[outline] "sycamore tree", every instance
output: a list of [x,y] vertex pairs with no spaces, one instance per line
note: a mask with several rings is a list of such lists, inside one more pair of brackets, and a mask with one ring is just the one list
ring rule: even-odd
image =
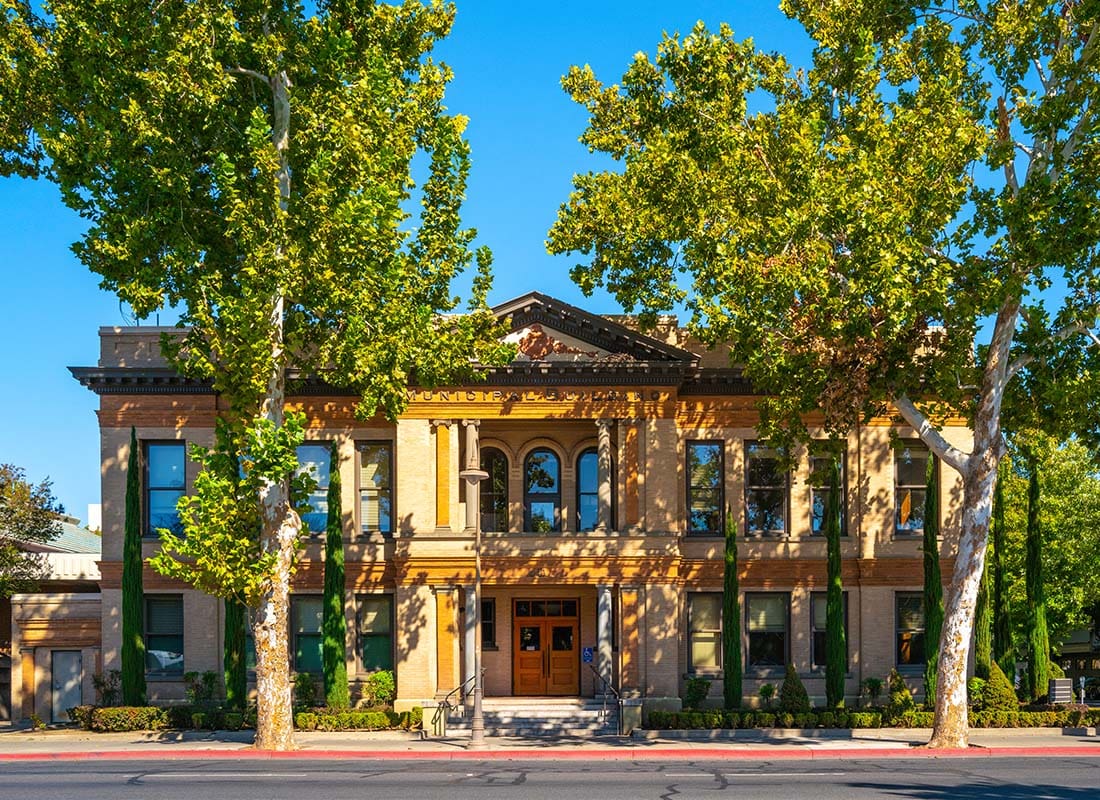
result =
[[327,0],[307,5],[259,0],[160,0],[127,4],[111,0],[51,0],[40,7],[25,0],[4,0],[0,33],[0,166],[5,172],[47,178],[89,225],[74,251],[141,318],[167,306],[180,312],[180,335],[165,341],[167,354],[182,373],[207,380],[231,411],[212,451],[196,454],[205,464],[193,496],[182,508],[187,537],[169,539],[157,567],[212,593],[247,604],[257,653],[258,748],[285,749],[293,747],[288,652],[288,591],[301,528],[293,487],[304,419],[286,410],[287,381],[306,375],[359,391],[361,414],[400,413],[410,380],[425,385],[462,379],[476,362],[492,363],[502,355],[487,305],[488,255],[480,254],[467,315],[447,316],[459,304],[449,284],[472,260],[473,231],[461,228],[459,212],[469,165],[464,118],[448,114],[442,102],[451,71],[430,57],[434,43],[450,31],[455,8],[441,2],[388,5],[365,0]]
[[[1097,104],[1100,100],[1100,25],[1096,3],[962,0],[943,4],[892,0],[784,1],[781,9],[801,22],[816,44],[810,65],[797,69],[780,54],[763,53],[725,27],[664,38],[653,60],[640,52],[617,85],[604,85],[588,67],[574,67],[562,83],[591,116],[581,142],[617,161],[612,169],[575,177],[575,189],[550,233],[549,250],[584,254],[572,274],[586,292],[605,285],[625,307],[650,318],[683,302],[703,340],[732,342],[732,356],[763,393],[761,432],[778,440],[807,437],[806,414],[822,411],[827,432],[839,436],[868,414],[897,413],[944,463],[962,476],[964,509],[941,638],[932,747],[963,747],[968,742],[966,672],[978,586],[983,569],[997,464],[1005,450],[1000,410],[1006,387],[1028,369],[1044,381],[1043,362],[1057,361],[1063,368],[1052,377],[1066,409],[1094,402],[1100,278],[1096,257],[1100,236]],[[946,414],[960,412],[971,420],[973,444],[957,447],[937,429]]]
[[34,590],[38,581],[45,577],[46,568],[42,557],[29,550],[28,546],[47,544],[61,534],[61,527],[56,515],[62,510],[55,498],[48,478],[35,485],[27,480],[23,468],[10,464],[0,464],[0,597],[9,597],[14,593]]

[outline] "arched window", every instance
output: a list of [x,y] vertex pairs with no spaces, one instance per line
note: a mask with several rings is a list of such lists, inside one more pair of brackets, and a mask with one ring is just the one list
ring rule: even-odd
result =
[[576,470],[577,480],[577,531],[592,531],[597,527],[599,520],[598,514],[599,504],[598,498],[599,482],[598,455],[596,448],[590,448],[582,452],[578,458]]
[[481,527],[482,531],[508,531],[508,516],[507,486],[508,482],[508,466],[506,456],[497,448],[484,448],[481,452],[481,469],[488,473],[488,479],[481,481],[479,486],[480,496]]
[[560,513],[561,503],[560,480],[560,463],[558,457],[550,449],[540,448],[529,453],[524,464],[524,500],[525,530],[537,532],[559,531],[561,527]]

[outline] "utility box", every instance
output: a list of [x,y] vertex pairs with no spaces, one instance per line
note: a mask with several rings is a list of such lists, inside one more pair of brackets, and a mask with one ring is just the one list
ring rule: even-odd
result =
[[1073,693],[1072,680],[1067,678],[1055,678],[1048,681],[1048,702],[1051,704],[1068,704],[1074,702]]

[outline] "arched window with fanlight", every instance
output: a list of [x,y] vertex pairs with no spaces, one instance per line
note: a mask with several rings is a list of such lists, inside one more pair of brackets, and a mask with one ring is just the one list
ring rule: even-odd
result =
[[479,483],[480,499],[481,529],[485,531],[507,531],[509,526],[507,493],[508,475],[508,465],[506,457],[499,449],[488,447],[481,450],[481,468],[490,476]]
[[535,532],[561,531],[561,490],[560,461],[554,452],[546,448],[538,448],[529,453],[524,462],[524,518],[525,530]]
[[577,482],[577,531],[592,531],[599,525],[599,480],[598,453],[596,448],[590,448],[585,450],[579,455],[576,468]]

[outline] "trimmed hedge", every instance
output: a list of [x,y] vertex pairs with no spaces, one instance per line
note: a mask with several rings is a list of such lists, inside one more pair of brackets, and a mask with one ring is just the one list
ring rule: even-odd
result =
[[295,714],[294,721],[295,727],[301,730],[316,731],[383,730],[397,728],[408,730],[418,729],[422,726],[423,712],[422,707],[415,707],[410,711],[405,712],[381,711],[332,710],[323,709]]
[[159,730],[169,726],[169,719],[166,709],[148,706],[122,706],[120,707],[97,707],[92,709],[86,717],[87,722],[85,727],[90,730],[100,732],[119,732],[149,730]]
[[[647,715],[646,728],[653,730],[694,730],[769,728],[839,728],[854,729],[887,727],[910,728],[931,728],[934,712],[911,709],[888,719],[879,709],[848,712],[841,710],[794,714],[753,711],[730,712],[726,711],[652,711]],[[985,711],[970,713],[970,726],[974,728],[1060,727],[1100,726],[1100,709],[1090,709],[1086,706],[1071,706],[1041,711]]]

